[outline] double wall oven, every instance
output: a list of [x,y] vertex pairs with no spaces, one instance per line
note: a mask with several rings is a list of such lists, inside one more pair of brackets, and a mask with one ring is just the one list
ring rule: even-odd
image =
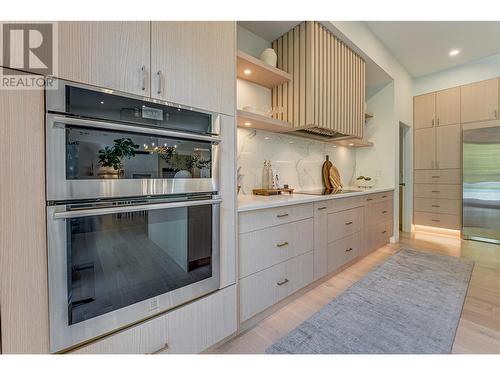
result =
[[50,335],[51,351],[56,352],[66,349],[160,313],[211,292],[219,288],[219,247],[220,199],[218,195],[219,115],[187,107],[85,86],[59,80],[56,90],[46,90],[46,177],[49,279]]

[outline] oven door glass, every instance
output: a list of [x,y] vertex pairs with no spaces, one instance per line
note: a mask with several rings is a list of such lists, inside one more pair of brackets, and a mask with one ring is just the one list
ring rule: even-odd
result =
[[68,325],[72,325],[199,282],[211,278],[214,272],[213,205],[207,204],[194,206],[124,212],[70,218],[66,220],[67,284]]

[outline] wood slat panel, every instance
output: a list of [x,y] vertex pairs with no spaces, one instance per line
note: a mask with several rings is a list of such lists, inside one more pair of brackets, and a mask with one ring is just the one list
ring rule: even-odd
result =
[[[294,55],[294,35],[293,30],[288,34],[288,68],[286,72],[293,73],[294,67],[295,62],[293,57]],[[293,103],[294,99],[293,96],[294,92],[293,87],[293,82],[289,82],[287,86],[288,87],[287,91],[288,95],[287,106],[287,121],[292,123],[293,119]]]
[[[288,109],[288,83],[282,84],[282,119],[283,121],[287,121]],[[286,33],[282,38],[282,46],[281,55],[283,70],[288,71],[288,36]]]
[[[277,115],[277,119],[281,120],[282,122],[283,118],[282,114],[283,104],[283,85],[279,85],[281,86],[278,86],[277,107],[278,112]],[[277,64],[280,69],[283,69],[283,62],[282,53],[283,37],[278,38],[277,49]]]
[[300,58],[299,73],[299,93],[300,97],[299,104],[300,102],[299,114],[300,118],[298,126],[305,126],[306,122],[306,109],[307,105],[306,100],[306,94],[310,88],[306,83],[306,77],[307,73],[306,68],[307,63],[306,50],[307,41],[306,30],[306,22],[300,24],[299,29],[300,33],[299,38],[300,51],[299,54]]

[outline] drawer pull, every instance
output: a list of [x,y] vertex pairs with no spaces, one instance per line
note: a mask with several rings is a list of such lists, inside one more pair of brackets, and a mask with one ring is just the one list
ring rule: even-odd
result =
[[381,212],[383,213],[381,214],[385,214],[389,212],[385,210]]
[[431,221],[435,222],[439,222],[441,221],[437,219],[433,219]]
[[387,198],[387,196],[385,195],[383,196],[381,197],[383,198]]
[[284,243],[280,243],[275,246],[279,247],[283,247],[289,245],[289,243],[287,242],[282,242]]
[[168,349],[169,347],[168,343],[165,343],[161,348],[157,350],[150,353],[151,354],[157,354],[163,351]]
[[433,190],[430,192],[435,193],[439,193],[441,192],[437,190]]
[[432,205],[432,207],[439,208],[440,208],[440,205]]
[[277,218],[281,218],[289,216],[289,214],[287,213],[283,214],[281,214],[277,215]]
[[289,282],[289,280],[285,278],[283,281],[279,282],[276,283],[278,284],[276,285],[281,286]]
[[388,232],[385,230],[380,233],[382,234],[386,234]]
[[351,225],[354,223],[351,221],[347,222],[345,224],[347,227],[347,225]]
[[353,250],[352,246],[351,248],[346,249],[345,252],[349,252]]
[[323,210],[327,208],[326,206],[324,207],[320,207],[316,210]]
[[371,201],[374,199],[372,198],[367,198],[366,201]]
[[435,175],[431,176],[431,178],[440,178],[440,176],[433,176]]

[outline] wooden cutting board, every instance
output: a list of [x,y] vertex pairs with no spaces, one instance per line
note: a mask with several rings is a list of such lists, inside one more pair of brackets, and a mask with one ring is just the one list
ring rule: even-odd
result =
[[342,186],[340,174],[338,170],[333,164],[330,168],[329,172],[329,176],[331,187],[334,191],[338,191],[342,190],[343,186]]
[[330,170],[333,166],[333,165],[329,160],[329,156],[327,155],[322,167],[322,175],[324,187],[329,190],[333,188],[332,187],[330,177]]

